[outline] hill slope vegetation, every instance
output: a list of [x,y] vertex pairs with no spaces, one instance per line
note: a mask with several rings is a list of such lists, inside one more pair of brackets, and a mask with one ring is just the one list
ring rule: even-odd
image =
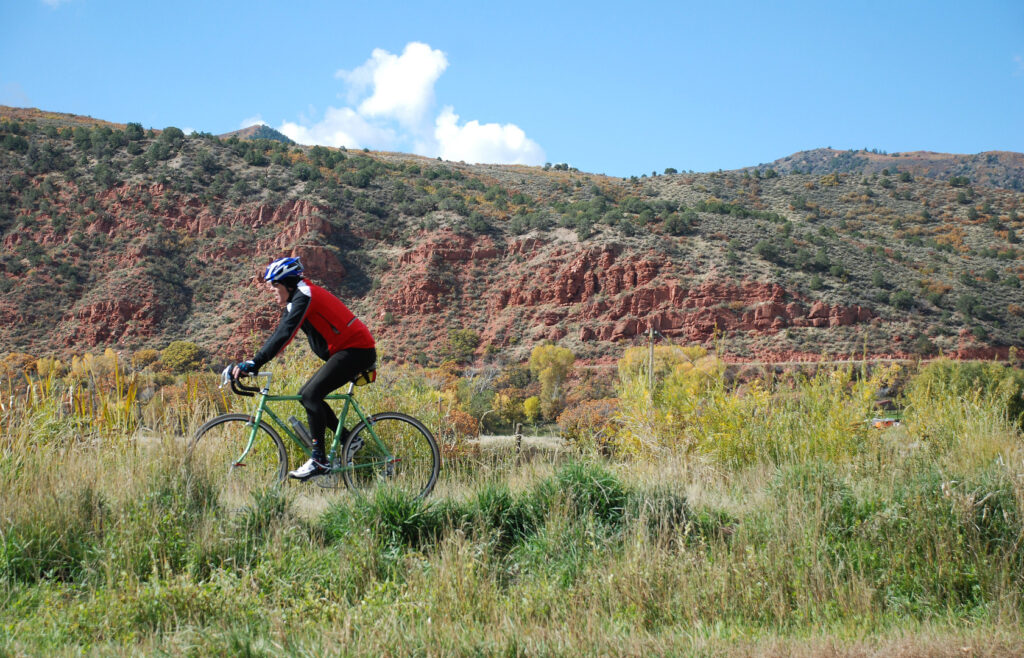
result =
[[132,351],[186,339],[224,356],[242,356],[276,322],[277,313],[255,277],[265,262],[284,253],[300,254],[314,278],[340,295],[369,323],[390,357],[434,363],[451,355],[455,341],[464,358],[493,356],[522,361],[536,341],[557,340],[585,358],[600,359],[652,328],[670,340],[714,345],[729,359],[770,359],[853,355],[999,354],[1024,341],[1021,230],[1024,194],[961,174],[940,180],[902,163],[876,170],[866,165],[785,174],[780,166],[729,172],[617,178],[588,174],[562,164],[540,167],[469,165],[400,154],[295,146],[278,141],[151,130],[31,110],[0,107],[0,351],[73,352],[104,345]]

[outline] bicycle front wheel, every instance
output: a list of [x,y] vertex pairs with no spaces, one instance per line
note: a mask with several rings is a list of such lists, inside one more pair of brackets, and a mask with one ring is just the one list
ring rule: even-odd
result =
[[288,458],[286,449],[280,437],[272,427],[261,421],[256,430],[255,439],[250,443],[255,418],[246,414],[234,413],[216,417],[199,428],[189,445],[187,456],[191,467],[202,470],[222,492],[226,500],[239,504],[247,504],[253,491],[281,483],[284,479],[288,469]]
[[426,427],[417,419],[400,413],[386,412],[373,415],[355,427],[349,434],[342,448],[343,478],[349,489],[366,491],[378,485],[398,488],[418,498],[428,496],[435,484],[440,470],[440,453],[435,439]]

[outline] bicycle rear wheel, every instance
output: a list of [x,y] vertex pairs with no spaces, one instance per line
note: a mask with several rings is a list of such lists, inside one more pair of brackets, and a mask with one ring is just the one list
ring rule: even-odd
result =
[[400,489],[418,498],[428,496],[435,484],[440,470],[440,453],[435,439],[426,427],[415,418],[397,412],[384,412],[372,416],[355,427],[349,434],[342,449],[342,464],[346,466],[342,473],[346,485],[353,490],[366,491],[377,486],[386,486]]
[[251,448],[246,452],[255,418],[246,414],[234,413],[219,416],[209,421],[199,428],[190,443],[187,453],[187,458],[192,468],[200,469],[210,477],[215,485],[219,486],[225,499],[233,504],[248,504],[253,491],[275,485],[283,481],[288,470],[288,458],[286,449],[280,437],[272,427],[261,421]]

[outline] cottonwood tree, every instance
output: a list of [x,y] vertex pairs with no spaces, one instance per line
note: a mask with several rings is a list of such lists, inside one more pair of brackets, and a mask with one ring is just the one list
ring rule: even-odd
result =
[[534,347],[530,358],[529,365],[531,372],[541,383],[540,406],[541,415],[546,419],[550,420],[556,418],[565,405],[565,395],[564,384],[573,366],[575,355],[569,349],[549,344],[542,344]]

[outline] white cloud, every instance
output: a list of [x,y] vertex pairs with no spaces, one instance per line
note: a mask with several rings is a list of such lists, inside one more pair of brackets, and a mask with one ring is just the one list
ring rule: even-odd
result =
[[1016,66],[1016,69],[1013,74],[1015,76],[1019,76],[1024,75],[1024,56],[1019,55],[1015,55],[1013,59]]
[[241,121],[239,125],[239,129],[243,129],[255,125],[269,125],[262,117],[259,113],[251,117],[246,118]]
[[42,0],[43,3],[52,8],[57,8],[60,4],[65,4],[71,0]]
[[372,123],[352,109],[346,108],[328,108],[322,120],[308,125],[292,122],[285,122],[277,129],[297,143],[308,145],[320,145],[353,148],[372,147],[376,149],[392,149],[398,144],[398,138],[394,130],[386,126]]
[[526,137],[525,132],[515,124],[479,123],[476,119],[459,126],[459,116],[454,113],[453,107],[446,107],[436,119],[434,135],[438,146],[438,154],[442,159],[475,163],[499,163],[537,165],[544,163],[545,155],[543,149],[534,141]]
[[427,112],[434,102],[434,85],[449,64],[444,53],[420,42],[409,42],[400,57],[382,49],[375,49],[370,59],[352,72],[338,71],[337,76],[349,83],[356,97],[368,87],[372,87],[372,94],[358,105],[358,110],[361,115],[374,118],[393,119],[408,127],[414,128],[421,124]]
[[444,52],[421,42],[409,42],[399,56],[382,49],[375,49],[367,61],[351,71],[340,70],[335,75],[346,83],[346,107],[329,107],[320,121],[301,116],[296,121],[284,121],[278,130],[300,144],[405,151],[457,161],[538,165],[544,161],[544,150],[515,124],[483,123],[473,119],[461,125],[453,107],[447,106],[431,121],[435,100],[435,84],[449,64]]

